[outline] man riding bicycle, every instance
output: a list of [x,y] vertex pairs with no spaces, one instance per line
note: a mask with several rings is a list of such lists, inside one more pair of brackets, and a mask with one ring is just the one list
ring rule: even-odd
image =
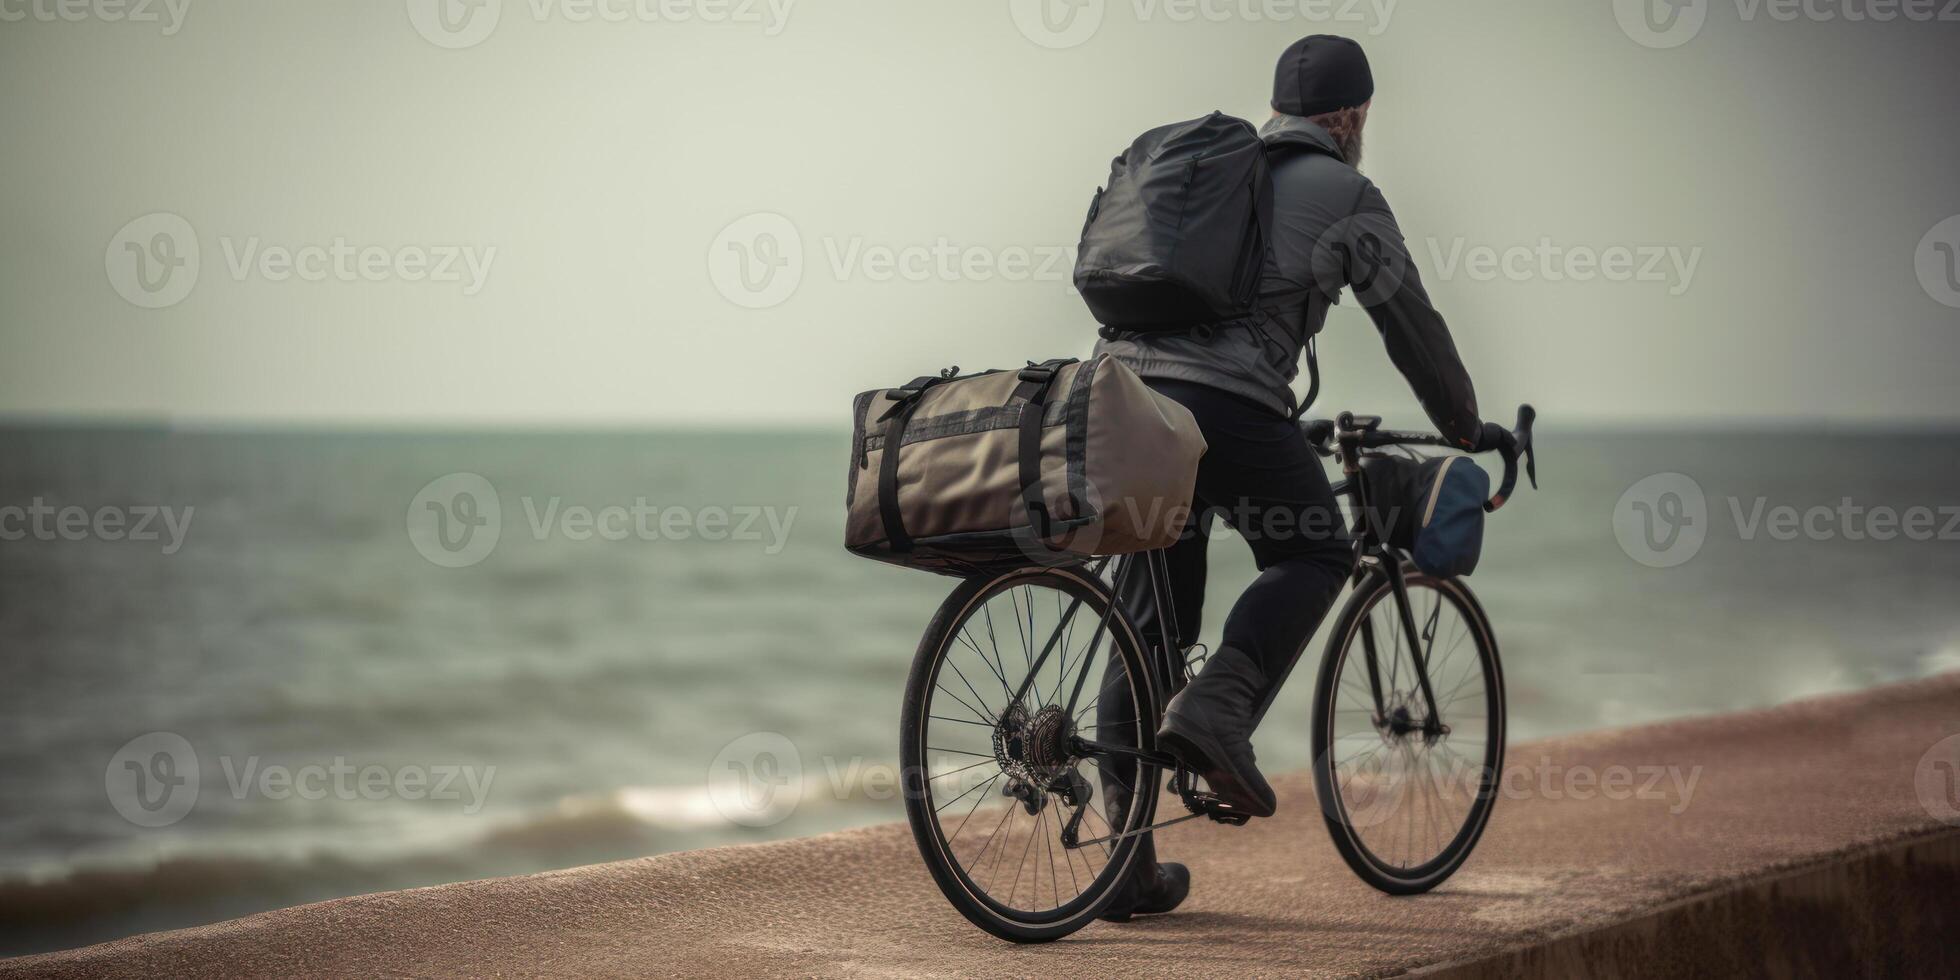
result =
[[[1165,637],[1142,575],[1123,581],[1123,600],[1128,613],[1153,642],[1161,638],[1187,650],[1198,637],[1210,523],[1220,515],[1247,540],[1260,572],[1225,619],[1222,643],[1195,678],[1167,706],[1157,745],[1204,778],[1221,803],[1253,817],[1275,813],[1276,795],[1256,767],[1250,736],[1257,719],[1353,571],[1353,547],[1321,463],[1294,423],[1296,399],[1291,387],[1303,351],[1344,289],[1352,289],[1379,329],[1391,359],[1415,391],[1430,420],[1451,443],[1471,452],[1495,447],[1506,435],[1501,426],[1480,423],[1474,391],[1444,321],[1430,303],[1382,192],[1357,170],[1374,81],[1362,47],[1347,38],[1315,34],[1291,45],[1278,60],[1271,119],[1259,133],[1271,151],[1274,219],[1259,294],[1289,297],[1256,319],[1185,332],[1107,332],[1096,353],[1108,353],[1193,414],[1209,447],[1199,465],[1192,521],[1167,555],[1176,637]],[[1189,872],[1182,864],[1158,863],[1146,834],[1131,878],[1103,914],[1113,920],[1172,910],[1189,892]],[[1123,787],[1106,784],[1112,806],[1128,806]]]

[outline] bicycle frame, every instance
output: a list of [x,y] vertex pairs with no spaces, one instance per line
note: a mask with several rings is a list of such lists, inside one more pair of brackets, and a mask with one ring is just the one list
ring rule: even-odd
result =
[[[1390,713],[1384,690],[1378,637],[1371,617],[1361,620],[1360,635],[1373,708],[1372,723],[1399,736],[1420,731],[1427,742],[1449,734],[1429,674],[1429,653],[1441,606],[1421,629],[1416,623],[1404,571],[1405,556],[1391,544],[1369,503],[1367,481],[1359,463],[1370,449],[1413,446],[1461,448],[1436,434],[1382,430],[1380,417],[1341,413],[1337,420],[1302,424],[1307,442],[1319,455],[1339,457],[1344,478],[1331,488],[1335,496],[1351,498],[1358,524],[1351,584],[1359,589],[1377,574],[1388,583],[1396,608],[1398,636],[1406,636],[1424,717],[1418,723],[1404,707]],[[1155,715],[1161,717],[1169,701],[1189,680],[1190,664],[1175,647],[1179,632],[1164,550],[1123,557],[1111,588],[1112,599],[1079,666],[1081,671],[1066,708],[1072,718],[1102,640],[1124,592],[1123,585],[1140,560],[1148,581],[1148,596],[1157,611],[1155,637],[1145,634]],[[1191,814],[1120,835],[1130,836],[1200,816],[1240,825],[1251,818],[1192,788],[1189,771],[1169,755],[1098,742],[1074,735],[1070,750],[1079,755],[1125,756],[1172,773],[1171,782]],[[1519,408],[1516,428],[1485,433],[1486,448],[1499,450],[1506,467],[1498,491],[1484,506],[1487,513],[1502,508],[1516,485],[1520,461],[1534,488],[1537,484],[1532,432],[1537,412],[1528,404]],[[1082,603],[1073,600],[1009,704],[1019,704]],[[1253,715],[1255,730],[1304,652],[1304,646],[1282,669]],[[1098,580],[1111,559],[1105,557],[1085,567]],[[1073,820],[1063,844],[1075,847]]]
[[[1335,496],[1351,499],[1360,528],[1354,540],[1355,566],[1350,583],[1358,587],[1372,575],[1383,575],[1390,585],[1403,635],[1407,637],[1418,686],[1428,711],[1419,725],[1408,726],[1431,739],[1450,730],[1441,717],[1428,670],[1427,645],[1436,620],[1418,629],[1404,576],[1402,555],[1386,542],[1385,529],[1374,526],[1374,512],[1368,505],[1366,482],[1360,470],[1363,430],[1343,430],[1339,440],[1343,479],[1332,487]],[[1139,564],[1147,577],[1148,597],[1160,614],[1159,628],[1144,634],[1151,672],[1155,715],[1161,716],[1169,700],[1190,680],[1190,665],[1174,646],[1179,633],[1165,550],[1123,557],[1111,586],[1112,603],[1093,636],[1066,710],[1073,714],[1112,615],[1116,614],[1126,577],[1134,573]],[[1129,756],[1173,773],[1173,784],[1195,816],[1209,812],[1184,776],[1185,769],[1172,757],[1127,746],[1105,744],[1077,736],[1074,746],[1084,754]],[[1362,621],[1362,641],[1376,724],[1389,724],[1377,640],[1371,619]],[[1067,608],[1011,703],[1019,702],[1081,604],[1078,599]],[[1305,651],[1304,646],[1289,662],[1254,713],[1255,729]],[[1404,433],[1409,443],[1442,444],[1438,438]],[[1111,559],[1102,558],[1088,568],[1098,579]],[[1228,815],[1230,822],[1243,822],[1243,815]]]

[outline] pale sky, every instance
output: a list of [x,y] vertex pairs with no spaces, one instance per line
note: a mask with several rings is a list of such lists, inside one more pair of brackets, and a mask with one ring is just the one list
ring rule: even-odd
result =
[[[456,1],[446,34],[434,0],[263,3],[250,0],[155,0],[156,22],[59,19],[50,0],[5,0],[0,28],[0,417],[315,425],[844,425],[851,394],[957,364],[970,370],[1087,351],[1094,324],[1067,284],[1066,254],[1110,159],[1144,128],[1218,109],[1263,121],[1276,55],[1303,33],[1343,32],[1364,42],[1378,78],[1364,170],[1385,189],[1492,416],[1524,399],[1563,421],[1960,421],[1960,267],[1960,158],[1960,23],[1780,20],[1754,0],[1703,0],[1694,35],[1641,33],[1637,4],[1348,0],[1054,0],[1044,22],[1039,0],[648,0],[608,0],[611,22],[563,0]],[[1420,418],[1362,313],[1338,310],[1323,340],[1328,406]],[[1832,0],[1813,9],[1861,12],[1870,0]]]

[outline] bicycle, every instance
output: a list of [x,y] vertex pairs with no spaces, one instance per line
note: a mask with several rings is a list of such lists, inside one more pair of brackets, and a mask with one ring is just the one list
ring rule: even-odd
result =
[[[901,726],[901,776],[908,819],[928,868],[950,902],[975,926],[1011,942],[1047,942],[1068,935],[1097,918],[1131,868],[1141,835],[1198,817],[1238,826],[1251,819],[1200,788],[1197,776],[1153,745],[1164,705],[1196,671],[1173,645],[1176,629],[1163,551],[1124,557],[1107,580],[1111,559],[1042,564],[967,579],[943,602],[921,640],[907,684]],[[1334,844],[1350,868],[1371,886],[1396,896],[1426,892],[1450,877],[1470,854],[1489,819],[1504,755],[1505,697],[1495,635],[1481,607],[1463,581],[1424,575],[1376,527],[1359,461],[1389,447],[1449,447],[1441,436],[1381,429],[1381,418],[1346,414],[1300,426],[1315,450],[1343,466],[1334,494],[1351,502],[1360,528],[1348,600],[1333,623],[1315,686],[1312,745],[1316,797]],[[1501,447],[1505,474],[1486,511],[1502,508],[1515,488],[1520,458],[1535,488],[1534,411],[1527,404]],[[1121,582],[1140,568],[1168,625],[1156,645],[1148,645],[1117,599]],[[1155,823],[1160,779],[1165,773],[1186,814]],[[1087,701],[1082,699],[1105,637],[1111,640],[1101,679]],[[1086,608],[1096,623],[1077,631],[1076,614]]]

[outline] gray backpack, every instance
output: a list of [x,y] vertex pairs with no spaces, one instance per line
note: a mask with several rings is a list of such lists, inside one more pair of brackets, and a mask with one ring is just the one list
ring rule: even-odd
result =
[[1113,161],[1109,181],[1093,198],[1082,234],[1074,276],[1075,285],[1097,320],[1107,328],[1143,332],[1179,330],[1250,316],[1257,300],[1273,214],[1273,194],[1267,147],[1252,124],[1216,111],[1207,116],[1149,130]]
[[1087,361],[1056,360],[1014,371],[923,377],[899,388],[868,391],[857,396],[847,496],[846,547],[853,553],[877,560],[954,575],[1165,548],[1175,541],[1191,510],[1197,467],[1206,445],[1189,410],[1149,389],[1131,370],[1104,354]]

